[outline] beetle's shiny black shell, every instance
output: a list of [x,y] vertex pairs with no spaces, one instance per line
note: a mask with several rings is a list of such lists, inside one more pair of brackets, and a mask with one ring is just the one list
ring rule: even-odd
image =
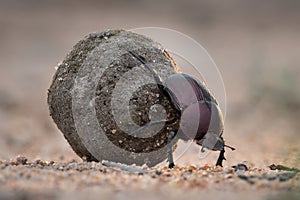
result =
[[212,101],[216,103],[216,101],[212,95],[210,93],[207,87],[191,75],[177,73],[179,74],[174,74],[168,77],[164,84],[166,90],[169,94],[176,109],[181,110],[181,111],[193,103],[199,101]]
[[210,149],[217,150],[221,150],[225,144],[221,138],[223,131],[224,124],[223,119],[222,113],[220,109],[216,100],[206,86],[192,76],[185,74],[174,74],[167,78],[164,84],[166,92],[168,93],[175,108],[181,112],[180,129],[180,133],[184,135],[186,140],[191,139],[201,140],[200,144],[205,147]]

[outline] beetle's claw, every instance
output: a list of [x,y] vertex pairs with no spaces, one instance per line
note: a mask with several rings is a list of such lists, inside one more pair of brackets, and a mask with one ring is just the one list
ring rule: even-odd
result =
[[174,168],[175,164],[173,162],[168,164],[170,165],[168,166],[170,169]]

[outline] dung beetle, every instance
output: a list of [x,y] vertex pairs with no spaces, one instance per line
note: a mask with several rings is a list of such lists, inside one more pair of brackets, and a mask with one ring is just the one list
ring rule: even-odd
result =
[[205,148],[215,151],[220,151],[216,166],[222,166],[223,160],[226,160],[224,155],[225,151],[225,146],[235,151],[235,148],[226,145],[222,136],[224,128],[223,116],[217,101],[206,86],[191,75],[180,73],[174,74],[168,77],[163,83],[157,74],[148,63],[145,58],[133,51],[128,51],[131,55],[142,63],[151,73],[154,78],[157,85],[160,90],[169,100],[174,108],[178,113],[180,117],[180,125],[178,131],[171,131],[167,137],[168,141],[167,142],[168,146],[167,148],[169,168],[173,168],[175,166],[173,158],[172,146],[171,141],[176,136],[184,141],[193,140],[202,147],[201,151],[203,152]]

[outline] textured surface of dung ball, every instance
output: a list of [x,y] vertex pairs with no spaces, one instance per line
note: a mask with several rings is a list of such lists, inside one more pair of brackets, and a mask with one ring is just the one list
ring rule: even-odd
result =
[[[149,38],[132,32],[121,30],[110,30],[97,33],[92,33],[76,44],[62,63],[58,66],[48,93],[48,102],[51,116],[75,152],[81,157],[85,157],[89,161],[95,161],[108,160],[122,163],[153,166],[165,160],[167,156],[166,150],[168,133],[172,130],[178,130],[179,118],[168,99],[159,90],[151,74],[140,61],[132,56],[128,51],[133,51],[142,56],[157,73],[162,81],[178,71],[175,64],[170,56],[160,45]],[[175,123],[166,124],[157,121],[171,120]],[[175,138],[172,142],[175,149],[177,140]]]

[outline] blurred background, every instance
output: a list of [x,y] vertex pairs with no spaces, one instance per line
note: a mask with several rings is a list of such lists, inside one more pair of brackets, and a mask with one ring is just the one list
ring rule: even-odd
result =
[[[9,159],[20,154],[32,159],[68,159],[78,159],[49,116],[46,100],[47,94],[57,63],[63,59],[75,43],[91,32],[117,28],[128,29],[151,26],[163,27],[177,30],[192,37],[205,47],[216,63],[224,79],[227,97],[227,111],[225,137],[228,143],[238,149],[234,152],[228,152],[226,165],[230,166],[236,162],[247,161],[257,166],[264,167],[273,163],[280,163],[298,167],[300,158],[299,143],[300,95],[299,91],[300,75],[300,0],[275,0],[269,1],[251,0],[230,0],[223,2],[216,0],[207,1],[191,0],[178,1],[140,0],[113,1],[109,0],[67,0],[63,1],[53,0],[0,0],[0,159]],[[210,154],[206,160],[196,158],[199,148],[193,145],[189,150],[178,162],[182,164],[214,164],[218,154]]]

